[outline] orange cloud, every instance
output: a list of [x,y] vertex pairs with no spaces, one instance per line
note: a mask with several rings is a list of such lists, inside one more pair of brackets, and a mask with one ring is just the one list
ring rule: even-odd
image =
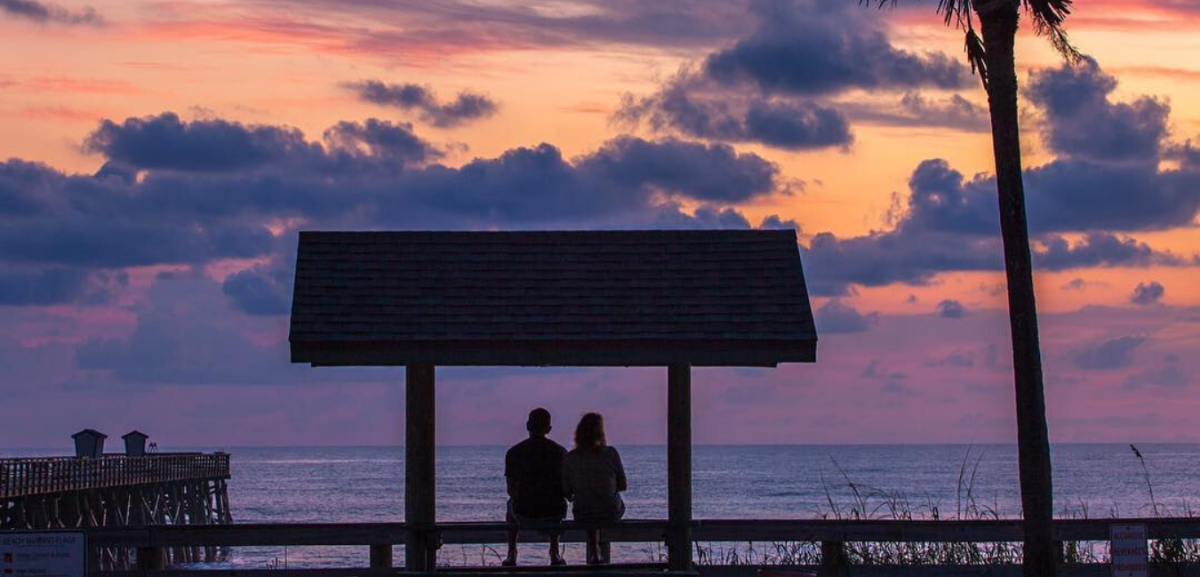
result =
[[94,122],[106,115],[99,110],[74,108],[65,106],[29,106],[10,114],[31,118],[51,120],[58,120],[72,122]]
[[134,94],[140,91],[132,84],[121,80],[67,77],[39,77],[23,80],[10,80],[9,84],[14,87],[18,87],[35,92],[62,93],[124,95]]

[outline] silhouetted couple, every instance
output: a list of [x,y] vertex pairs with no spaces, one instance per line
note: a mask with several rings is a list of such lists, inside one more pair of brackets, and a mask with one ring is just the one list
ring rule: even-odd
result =
[[[511,448],[506,455],[506,476],[509,497],[507,519],[510,524],[508,554],[502,565],[516,565],[518,528],[522,524],[558,523],[566,516],[566,501],[572,501],[574,520],[584,523],[604,523],[619,520],[625,512],[625,505],[620,495],[627,487],[627,480],[619,454],[614,448],[607,446],[602,415],[595,413],[586,413],[577,424],[574,438],[575,448],[568,453],[561,445],[546,437],[552,429],[550,413],[545,408],[531,410],[526,426],[530,436]],[[587,564],[597,564],[610,562],[607,547],[601,547],[599,530],[588,529]],[[550,557],[552,565],[565,565],[559,549],[559,534],[552,533],[550,539]]]

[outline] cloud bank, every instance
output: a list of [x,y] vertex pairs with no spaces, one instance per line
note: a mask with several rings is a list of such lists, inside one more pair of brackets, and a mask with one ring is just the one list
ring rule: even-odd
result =
[[[278,302],[287,274],[278,268],[296,227],[385,228],[547,228],[749,226],[744,217],[729,207],[782,191],[778,166],[752,153],[739,153],[727,145],[620,137],[571,160],[550,144],[511,149],[494,158],[478,158],[454,168],[440,163],[440,149],[417,135],[411,126],[373,119],[334,124],[315,142],[291,127],[246,125],[218,119],[184,121],[172,112],[155,116],[103,122],[85,141],[86,148],[105,157],[104,166],[94,175],[71,175],[40,164],[11,159],[0,165],[0,260],[11,272],[0,279],[0,298],[7,304],[78,302],[88,295],[98,273],[129,267],[206,264],[226,259],[269,259],[277,262],[231,276],[225,291],[247,310],[258,313],[281,312]],[[697,206],[687,212],[680,208],[684,202]]]
[[[919,88],[958,89],[971,85],[970,74],[960,61],[940,52],[918,53],[897,48],[887,37],[882,20],[850,3],[818,1],[756,0],[748,8],[758,23],[754,31],[731,45],[711,53],[671,78],[655,94],[641,97],[627,96],[614,119],[630,127],[645,122],[652,130],[708,139],[758,143],[790,151],[848,146],[854,141],[846,115],[829,99],[853,91],[912,91]],[[913,94],[900,101],[907,111],[902,117],[911,124],[937,116],[936,125],[953,126],[972,123],[968,116],[980,110],[959,97],[946,104],[928,102]]]

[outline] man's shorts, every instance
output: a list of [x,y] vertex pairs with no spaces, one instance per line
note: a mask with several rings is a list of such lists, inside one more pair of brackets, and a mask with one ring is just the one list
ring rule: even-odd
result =
[[563,521],[565,517],[565,512],[562,514],[544,517],[529,517],[520,515],[515,512],[513,500],[510,498],[507,503],[506,522],[519,525],[524,524],[543,524],[558,523]]

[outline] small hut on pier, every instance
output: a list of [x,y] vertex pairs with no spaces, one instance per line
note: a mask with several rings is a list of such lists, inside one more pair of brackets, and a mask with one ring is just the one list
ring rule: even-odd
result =
[[137,430],[133,430],[122,436],[125,446],[125,454],[128,456],[145,456],[146,452],[146,442],[150,436]]
[[88,428],[71,435],[75,446],[76,458],[99,458],[103,456],[105,440],[107,439],[107,435],[96,430]]
[[292,361],[317,366],[406,366],[406,567],[412,571],[433,570],[435,507],[435,366],[658,366],[667,368],[669,566],[676,571],[691,569],[691,367],[773,367],[780,363],[815,361],[817,339],[794,231],[710,231],[490,232],[304,232],[300,234],[290,332]]

